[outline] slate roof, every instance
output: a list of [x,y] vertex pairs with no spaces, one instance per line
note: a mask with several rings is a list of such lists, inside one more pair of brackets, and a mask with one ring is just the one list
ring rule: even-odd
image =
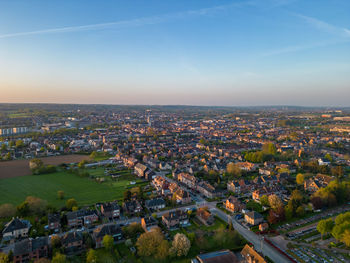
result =
[[10,222],[6,224],[4,230],[3,229],[3,234],[10,232],[12,232],[16,230],[23,229],[25,229],[29,227],[21,220],[17,218],[13,218]]

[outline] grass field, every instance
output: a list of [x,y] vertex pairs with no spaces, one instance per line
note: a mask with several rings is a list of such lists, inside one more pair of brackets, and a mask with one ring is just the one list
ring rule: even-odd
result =
[[[92,179],[80,177],[76,175],[68,173],[64,171],[60,171],[52,174],[38,175],[33,175],[18,177],[0,179],[0,204],[7,203],[11,203],[17,205],[24,201],[27,196],[35,196],[48,201],[52,205],[59,207],[64,206],[66,200],[70,198],[75,198],[79,205],[90,205],[99,202],[121,199],[126,188],[136,186],[144,183],[126,171],[116,182],[109,179],[102,183],[98,183]],[[105,177],[103,173],[104,169],[100,168],[95,170],[89,171],[93,176]],[[60,201],[57,197],[57,191],[63,190],[65,194],[65,199]],[[136,181],[137,185],[130,185],[130,181]]]

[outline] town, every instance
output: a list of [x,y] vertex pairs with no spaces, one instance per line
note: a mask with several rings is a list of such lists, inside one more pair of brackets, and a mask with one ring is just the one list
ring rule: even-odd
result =
[[256,262],[350,262],[350,112],[346,110],[335,110],[299,108],[246,108],[170,106],[46,105],[19,105],[3,104],[1,108],[0,217],[1,243],[0,262]]

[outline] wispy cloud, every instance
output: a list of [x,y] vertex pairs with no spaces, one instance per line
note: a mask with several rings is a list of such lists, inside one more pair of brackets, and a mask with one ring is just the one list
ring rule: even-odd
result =
[[266,52],[261,55],[263,56],[272,56],[282,54],[295,52],[307,50],[322,47],[344,43],[350,42],[350,30],[342,27],[338,27],[328,23],[315,18],[299,14],[292,14],[298,17],[307,22],[307,23],[321,31],[331,34],[337,37],[337,39],[332,41],[326,41],[313,43],[290,46],[279,48],[272,50]]
[[342,27],[335,26],[326,22],[312,17],[299,14],[294,14],[298,17],[299,17],[305,21],[312,26],[318,29],[319,30],[341,37],[349,38],[350,36],[350,30],[346,28]]
[[342,43],[346,43],[350,42],[350,40],[338,40],[340,41],[336,41],[320,42],[307,44],[301,45],[288,46],[280,48],[279,48],[262,53],[262,56],[265,57],[283,54],[296,52],[313,49],[316,48],[323,47],[340,44]]
[[130,27],[135,27],[148,25],[157,24],[165,22],[172,20],[181,19],[198,16],[203,16],[208,15],[234,7],[237,7],[250,2],[236,2],[230,4],[211,7],[174,13],[133,19],[113,22],[84,25],[63,27],[32,31],[11,33],[5,34],[0,34],[0,39],[19,37],[37,35],[59,33],[75,32],[84,31],[96,30],[111,29],[116,29]]

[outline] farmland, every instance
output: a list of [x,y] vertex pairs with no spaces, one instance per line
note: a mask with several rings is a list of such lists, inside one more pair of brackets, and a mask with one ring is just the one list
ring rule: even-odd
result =
[[[106,178],[104,182],[99,183],[93,178],[80,177],[74,174],[69,173],[66,171],[60,171],[52,174],[36,175],[32,175],[0,179],[0,204],[7,203],[11,203],[17,205],[24,201],[27,196],[35,196],[48,201],[49,204],[58,207],[64,206],[66,200],[70,198],[75,198],[79,205],[90,205],[99,202],[121,199],[126,188],[136,186],[143,183],[142,181],[126,171],[122,172],[121,177],[115,180],[113,180],[106,176],[104,176],[103,168],[87,170],[94,177]],[[57,191],[63,190],[65,194],[65,199],[60,201],[57,197]],[[130,185],[130,181],[136,181],[137,185]]]
[[[29,160],[15,160],[11,161],[8,161],[0,162],[0,179],[4,178],[8,178],[22,176],[26,176],[31,174],[31,172],[29,168]],[[87,155],[81,155],[75,154],[73,155],[68,155],[56,156],[40,158],[43,162],[44,164],[57,165],[61,164],[62,163],[77,163],[83,160],[88,160],[91,158]]]

